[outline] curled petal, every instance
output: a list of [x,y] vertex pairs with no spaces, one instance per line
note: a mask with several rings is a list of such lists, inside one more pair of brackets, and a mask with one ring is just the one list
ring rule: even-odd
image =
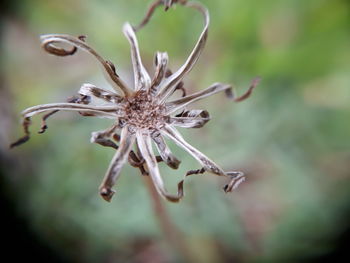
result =
[[167,111],[165,113],[170,114],[194,102],[207,97],[228,89],[231,89],[231,85],[219,83],[215,83],[208,87],[209,88],[203,90],[187,96],[167,103],[165,104]]
[[231,192],[238,187],[241,183],[245,181],[245,178],[244,173],[243,173],[239,171],[230,171],[232,172],[227,172],[226,175],[231,178],[230,182],[223,187],[225,188],[223,188],[226,193]]
[[120,172],[124,164],[127,160],[130,151],[132,147],[135,140],[135,134],[131,133],[128,126],[125,126],[121,132],[121,138],[119,147],[112,160],[104,178],[99,188],[100,194],[106,201],[110,201],[115,192],[112,188],[115,184],[120,175]]
[[31,124],[31,119],[29,117],[22,119],[22,125],[25,135],[20,138],[16,141],[10,144],[10,149],[14,147],[16,147],[26,142],[30,139],[30,134],[29,127]]
[[163,0],[156,0],[156,1],[152,3],[148,9],[148,10],[145,16],[139,25],[134,27],[135,32],[139,31],[142,27],[146,25],[149,21],[157,7],[163,4]]
[[101,106],[100,107],[96,106],[85,105],[72,103],[55,103],[51,104],[46,104],[34,106],[27,109],[22,112],[23,119],[22,124],[25,135],[10,145],[10,149],[11,148],[18,146],[24,143],[30,139],[29,127],[31,124],[31,117],[40,113],[48,111],[50,112],[42,117],[42,125],[39,133],[43,133],[47,128],[46,119],[55,113],[60,110],[69,111],[77,111],[80,113],[92,114],[95,116],[105,117],[110,118],[114,118],[118,117],[117,110],[116,106],[111,107]]
[[168,54],[165,52],[157,52],[155,58],[155,64],[156,70],[155,75],[152,81],[151,86],[151,94],[155,95],[158,91],[159,85],[165,76],[167,66],[168,62]]
[[40,113],[43,112],[51,110],[58,110],[73,111],[90,112],[95,113],[100,116],[113,117],[118,117],[117,112],[119,108],[116,106],[98,106],[86,105],[71,103],[54,103],[50,104],[44,104],[35,106],[28,108],[22,112],[22,114],[24,118],[31,117]]
[[205,110],[189,110],[191,111],[186,111],[174,117],[169,117],[168,123],[177,126],[184,128],[200,128],[204,126],[210,119],[209,113]]
[[173,155],[165,141],[161,134],[158,132],[154,133],[151,136],[156,145],[158,151],[163,161],[170,167],[174,169],[176,169],[179,167],[180,161]]
[[178,185],[178,193],[179,194],[175,195],[169,194],[164,185],[163,179],[161,177],[158,166],[157,161],[154,155],[151,143],[151,139],[150,135],[146,133],[145,135],[142,131],[138,131],[136,134],[138,146],[143,157],[146,162],[149,174],[156,188],[158,193],[163,197],[169,201],[174,202],[179,202],[183,196],[183,180]]
[[[61,56],[65,56],[74,54],[77,48],[85,51],[91,54],[100,62],[104,69],[104,71],[109,77],[108,79],[114,88],[121,89],[125,95],[129,95],[131,92],[124,82],[122,81],[116,73],[114,67],[112,67],[110,63],[101,57],[96,51],[86,44],[83,40],[69,35],[61,34],[49,34],[47,35],[42,35],[41,38],[42,46],[44,50],[51,54]],[[67,43],[73,46],[73,50],[66,50],[55,45],[57,43]]]
[[135,90],[145,90],[149,89],[151,84],[151,80],[147,72],[142,63],[138,45],[138,43],[134,30],[130,24],[129,23],[125,23],[123,27],[123,31],[130,44],[131,48],[131,55],[134,73],[135,83]]
[[51,54],[58,56],[65,56],[74,55],[77,51],[78,50],[77,47],[73,46],[74,47],[70,50],[67,50],[63,48],[58,47],[51,45],[47,45],[43,46],[45,50],[46,51]]
[[193,8],[199,11],[203,16],[205,21],[205,25],[203,30],[194,48],[186,61],[184,65],[162,83],[160,93],[159,91],[158,97],[163,101],[169,96],[170,96],[177,85],[184,77],[188,73],[189,73],[197,61],[205,45],[208,33],[208,28],[210,19],[209,18],[209,13],[207,9],[199,3],[195,2],[188,2],[184,3],[184,7],[185,6]]
[[222,91],[225,91],[226,95],[235,102],[239,102],[244,100],[248,98],[259,83],[260,79],[261,78],[257,77],[253,79],[253,80],[249,88],[242,96],[236,97],[232,90],[232,86],[228,84],[219,83],[215,83],[203,90],[176,100],[169,102],[165,104],[167,111],[165,113],[170,114],[194,102],[207,97],[215,94]]
[[90,140],[91,143],[96,143],[106,147],[110,147],[115,149],[116,150],[118,149],[118,145],[114,142],[111,139],[111,138],[115,133],[116,129],[119,128],[117,124],[105,130],[100,131],[92,132]]
[[46,122],[47,119],[56,113],[60,111],[58,110],[54,110],[52,111],[51,111],[47,113],[43,116],[42,117],[42,124],[40,130],[37,132],[40,134],[44,133],[48,128],[48,126]]
[[169,125],[165,125],[165,126],[161,131],[164,135],[171,139],[178,145],[194,157],[201,165],[205,170],[212,173],[217,175],[221,175],[225,176],[226,175],[224,171],[215,163],[202,153],[185,141],[179,132],[174,128]]
[[78,93],[84,96],[93,96],[100,99],[104,100],[104,101],[116,104],[120,103],[123,99],[122,97],[117,94],[113,92],[98,88],[94,85],[87,83],[86,83],[82,85]]
[[203,168],[201,169],[188,171],[185,176],[186,177],[190,175],[197,174],[202,174],[206,171],[210,172],[216,175],[221,176],[230,177],[231,179],[229,183],[223,188],[226,193],[232,191],[238,187],[245,179],[245,177],[243,173],[239,171],[235,171],[225,172],[216,164],[206,156],[189,144],[182,138],[181,134],[177,132],[177,130],[169,125],[167,125],[160,131],[171,139],[182,148],[189,153],[200,163]]
[[261,80],[261,78],[259,77],[255,77],[252,81],[249,88],[248,89],[245,93],[238,97],[235,94],[232,90],[233,89],[229,89],[225,90],[227,97],[234,100],[236,102],[240,102],[250,97],[250,96],[252,92],[257,86]]
[[139,25],[134,27],[135,32],[139,31],[139,30],[147,24],[153,15],[154,12],[158,6],[164,5],[165,7],[165,11],[167,11],[173,4],[178,3],[183,5],[188,1],[186,0],[156,0],[150,5],[146,14],[142,21]]

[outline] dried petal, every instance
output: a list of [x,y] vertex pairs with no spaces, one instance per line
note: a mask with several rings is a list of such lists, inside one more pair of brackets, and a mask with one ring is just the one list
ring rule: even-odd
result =
[[186,111],[174,117],[169,117],[168,123],[177,126],[184,128],[200,128],[204,126],[210,119],[209,113],[205,110],[193,110],[189,111]]
[[135,90],[147,90],[150,88],[151,84],[151,80],[147,72],[142,63],[142,62],[139,50],[138,43],[135,33],[132,27],[129,23],[125,23],[123,27],[123,31],[130,44],[131,48],[131,55],[134,73],[135,85]]
[[182,148],[189,153],[200,163],[202,167],[204,167],[206,171],[213,173],[217,175],[225,175],[225,172],[215,163],[202,153],[185,141],[179,132],[174,128],[169,125],[165,125],[165,126],[161,131],[164,135],[171,139]]
[[135,140],[135,134],[131,133],[128,126],[125,126],[121,132],[121,139],[119,147],[111,162],[101,185],[99,189],[100,190],[100,194],[106,201],[110,201],[115,192],[112,188],[115,184],[120,175],[120,172],[123,166],[126,161],[133,144]]
[[116,105],[110,106],[98,106],[86,105],[71,103],[52,103],[50,104],[44,104],[35,106],[28,108],[22,112],[22,114],[24,118],[29,117],[31,117],[45,111],[54,110],[75,111],[80,111],[91,112],[101,115],[99,116],[113,117],[117,117],[117,110],[119,109]]
[[[80,39],[69,35],[61,34],[51,34],[47,35],[41,35],[42,46],[49,54],[64,56],[74,54],[77,47],[91,54],[100,62],[104,69],[104,71],[109,77],[107,80],[116,88],[121,90],[126,95],[130,95],[131,91],[115,72],[115,69],[112,68],[106,60],[101,57],[97,52]],[[67,43],[73,46],[75,48],[70,51],[66,51],[62,48],[60,48],[54,45],[56,43]]]
[[209,13],[207,9],[199,3],[191,2],[186,2],[185,6],[193,8],[201,12],[204,17],[205,25],[203,30],[194,48],[183,66],[178,70],[163,83],[158,97],[163,101],[169,96],[170,96],[177,85],[184,77],[193,67],[197,61],[205,45],[208,33],[209,20]]
[[223,188],[226,193],[231,192],[238,187],[241,183],[245,181],[245,178],[244,173],[243,173],[239,171],[232,171],[225,174],[230,177],[231,177],[231,181],[226,185],[225,184],[224,188]]
[[153,2],[148,9],[148,10],[145,16],[142,21],[139,25],[134,27],[135,32],[139,31],[141,28],[147,24],[153,15],[154,12],[157,7],[163,5],[165,6],[164,10],[167,11],[173,4],[178,3],[183,5],[187,3],[188,0],[157,0]]
[[154,95],[158,92],[159,85],[164,78],[165,76],[166,71],[169,58],[168,59],[168,54],[165,52],[156,52],[155,61],[155,65],[156,69],[154,77],[151,84],[151,94]]
[[106,147],[111,147],[117,150],[118,149],[118,145],[115,144],[111,139],[111,138],[115,133],[116,129],[119,128],[118,125],[113,125],[113,126],[107,129],[102,131],[92,132],[90,140],[91,143],[96,143]]
[[40,134],[44,133],[48,128],[47,123],[46,125],[46,120],[51,116],[60,111],[58,110],[54,110],[46,114],[42,117],[42,124],[40,130],[37,132]]
[[220,83],[215,83],[208,87],[208,88],[182,98],[171,101],[165,104],[167,110],[167,114],[170,114],[194,102],[207,97],[228,89],[231,89],[231,85]]
[[146,14],[141,23],[137,26],[133,27],[135,32],[139,31],[142,27],[146,25],[149,21],[157,7],[163,4],[163,0],[156,0],[156,1],[152,3],[148,9],[147,13]]
[[103,90],[105,89],[98,88],[94,85],[92,84],[86,83],[82,85],[78,93],[85,96],[93,96],[100,99],[104,100],[104,101],[116,104],[120,103],[123,99],[123,97],[119,96],[119,95],[111,91]]
[[25,135],[17,140],[17,141],[11,144],[10,143],[10,148],[16,147],[26,142],[30,139],[30,134],[29,127],[31,124],[31,119],[29,117],[25,117],[24,119],[23,117],[22,124]]
[[149,174],[159,194],[169,201],[174,202],[179,202],[183,196],[183,182],[178,183],[178,191],[177,195],[169,194],[164,185],[163,179],[161,177],[156,159],[154,155],[151,143],[151,138],[149,134],[138,131],[136,134],[138,145],[141,153],[146,162],[148,170],[149,170]]
[[163,161],[170,167],[174,169],[176,169],[178,168],[181,161],[178,160],[172,153],[161,134],[158,132],[153,132],[151,136],[156,145],[158,151]]
[[250,96],[252,92],[257,86],[259,83],[261,79],[260,77],[257,77],[253,79],[249,88],[245,93],[238,97],[236,97],[235,93],[230,89],[225,90],[226,95],[231,99],[232,99],[236,102],[240,102],[250,97]]

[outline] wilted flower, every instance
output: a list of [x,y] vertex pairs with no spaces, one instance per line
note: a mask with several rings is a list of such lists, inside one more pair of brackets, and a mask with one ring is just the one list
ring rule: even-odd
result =
[[[226,176],[231,178],[230,182],[224,187],[225,192],[229,192],[245,179],[243,173],[236,171],[226,172],[210,159],[191,145],[181,136],[175,127],[192,128],[201,128],[210,120],[209,113],[204,110],[188,110],[184,108],[189,104],[217,93],[223,91],[235,101],[241,101],[247,98],[258,83],[256,78],[246,93],[239,97],[235,98],[229,84],[216,83],[201,91],[185,96],[182,80],[192,69],[199,57],[206,43],[209,23],[209,14],[207,9],[198,3],[173,0],[164,0],[155,2],[150,8],[144,20],[139,26],[134,28],[128,23],[124,24],[123,31],[131,46],[131,56],[134,74],[134,88],[129,88],[116,72],[115,66],[109,61],[103,58],[85,42],[85,37],[81,36],[77,38],[69,35],[53,34],[41,36],[42,46],[48,53],[59,56],[73,55],[79,49],[88,52],[100,62],[108,80],[117,91],[110,91],[99,88],[92,84],[83,84],[78,92],[79,96],[69,99],[67,103],[56,103],[40,105],[28,108],[22,112],[25,135],[10,146],[14,147],[25,142],[29,139],[29,132],[30,118],[40,113],[49,112],[42,117],[42,126],[39,133],[43,133],[47,128],[46,119],[53,114],[61,110],[70,111],[77,111],[84,116],[93,116],[109,118],[113,120],[113,125],[108,129],[92,133],[91,142],[117,149],[100,187],[100,194],[105,200],[110,201],[115,191],[112,189],[120,175],[121,170],[127,159],[132,166],[139,168],[142,174],[150,176],[159,194],[171,202],[178,202],[183,196],[183,179],[178,185],[178,193],[174,195],[169,193],[166,189],[159,171],[158,162],[164,161],[172,169],[177,169],[180,162],[172,153],[166,143],[164,137],[172,140],[196,159],[202,167],[201,169],[189,171],[186,175],[208,172],[220,176]],[[168,68],[168,56],[166,52],[157,52],[155,56],[155,74],[152,79],[142,64],[137,39],[135,35],[136,30],[145,25],[158,5],[164,4],[167,9],[176,2],[199,11],[204,17],[205,25],[195,46],[184,64],[173,74]],[[173,100],[168,99],[177,90],[183,90],[183,97]],[[91,98],[97,98],[104,101],[103,105],[91,105]],[[57,46],[56,43],[64,43],[72,45],[73,49],[69,50]],[[152,140],[155,145],[160,156],[155,155],[152,148]]]

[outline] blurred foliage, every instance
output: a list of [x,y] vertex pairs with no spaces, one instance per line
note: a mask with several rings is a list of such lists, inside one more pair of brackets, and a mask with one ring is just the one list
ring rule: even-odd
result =
[[[263,1],[243,0],[201,0],[210,9],[211,25],[207,46],[198,64],[186,79],[186,88],[191,92],[204,88],[217,81],[237,84],[237,93],[242,93],[254,76],[259,75],[264,79],[250,99],[240,104],[233,104],[221,94],[197,103],[198,108],[208,109],[213,119],[201,130],[183,130],[184,137],[227,170],[233,169],[242,170],[247,174],[247,181],[234,193],[225,195],[220,188],[225,180],[207,175],[188,178],[185,188],[186,196],[180,204],[165,204],[176,225],[184,232],[189,246],[205,262],[292,262],[331,251],[334,247],[333,239],[347,226],[344,215],[349,212],[350,130],[350,6],[347,0],[267,0]],[[128,44],[121,31],[124,22],[138,23],[146,10],[149,1],[95,0],[64,0],[58,1],[22,0],[14,9],[16,13],[3,19],[1,68],[5,78],[2,90],[2,108],[7,107],[6,114],[1,114],[1,154],[16,161],[3,169],[18,210],[24,215],[37,235],[72,262],[164,262],[177,260],[174,250],[166,244],[153,212],[148,192],[137,170],[125,166],[112,203],[108,204],[99,197],[97,189],[113,154],[113,150],[89,144],[89,136],[92,131],[101,130],[110,125],[109,121],[83,118],[76,114],[61,113],[49,120],[49,131],[39,136],[34,133],[40,125],[39,120],[34,120],[32,141],[8,153],[7,144],[21,134],[19,112],[28,106],[61,101],[77,92],[82,83],[90,82],[105,88],[109,87],[93,59],[81,52],[72,57],[60,58],[47,55],[40,49],[38,35],[48,33],[63,33],[88,36],[87,41],[104,56],[115,63],[119,74],[130,84],[132,79]],[[202,25],[201,16],[179,6],[165,13],[159,8],[149,25],[138,34],[143,60],[152,73],[153,54],[158,50],[169,52],[170,66],[174,71],[184,62],[196,40]],[[198,164],[176,146],[171,145],[174,152],[182,161],[180,169],[174,172],[162,165],[161,171],[170,190],[175,191],[176,184],[187,170],[199,168]]]

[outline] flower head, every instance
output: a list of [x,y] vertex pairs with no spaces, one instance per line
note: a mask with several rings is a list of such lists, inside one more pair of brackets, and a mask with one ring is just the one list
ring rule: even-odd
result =
[[[115,91],[110,91],[99,88],[92,84],[83,84],[78,92],[78,96],[71,98],[65,103],[44,104],[28,108],[22,112],[25,136],[11,145],[12,148],[25,142],[29,139],[29,127],[31,117],[40,113],[46,113],[42,118],[42,126],[39,133],[43,133],[47,129],[46,120],[53,114],[61,110],[78,112],[84,116],[92,116],[109,118],[113,120],[112,126],[104,130],[92,133],[91,142],[99,144],[103,146],[115,148],[116,152],[109,166],[100,188],[100,195],[109,202],[115,192],[112,188],[116,183],[124,164],[128,161],[131,165],[140,169],[142,174],[150,176],[159,194],[169,201],[178,202],[183,196],[183,179],[178,185],[178,194],[171,194],[166,190],[157,163],[162,161],[175,170],[181,162],[174,156],[166,143],[165,138],[172,140],[196,159],[203,168],[189,171],[186,175],[208,172],[215,175],[231,177],[230,182],[224,187],[225,193],[233,190],[244,178],[243,173],[236,171],[226,172],[217,164],[187,142],[176,129],[176,127],[190,128],[201,128],[210,120],[209,113],[204,110],[187,110],[186,106],[194,102],[217,93],[223,91],[236,102],[247,99],[258,82],[256,78],[246,93],[239,97],[235,97],[229,84],[215,83],[208,88],[187,96],[181,80],[191,71],[200,55],[207,40],[209,21],[209,14],[207,9],[198,3],[192,2],[171,0],[155,1],[143,21],[138,27],[132,27],[128,22],[123,25],[123,32],[131,46],[131,56],[134,74],[134,88],[128,87],[116,72],[115,66],[109,61],[103,58],[85,42],[85,37],[75,37],[68,35],[51,34],[41,36],[42,46],[48,53],[59,56],[73,55],[79,49],[87,52],[97,59]],[[152,79],[144,67],[141,58],[138,43],[135,33],[148,22],[156,6],[164,4],[166,9],[177,2],[184,6],[195,9],[203,15],[205,24],[196,44],[186,61],[178,70],[173,73],[168,69],[168,56],[166,52],[157,52],[155,56],[155,74]],[[180,98],[173,100],[168,99],[177,90],[182,90],[184,95]],[[91,103],[91,98],[98,98],[104,101],[104,105],[96,105]],[[59,42],[72,45],[71,51],[58,46]],[[152,141],[158,150],[159,156],[154,155]]]

